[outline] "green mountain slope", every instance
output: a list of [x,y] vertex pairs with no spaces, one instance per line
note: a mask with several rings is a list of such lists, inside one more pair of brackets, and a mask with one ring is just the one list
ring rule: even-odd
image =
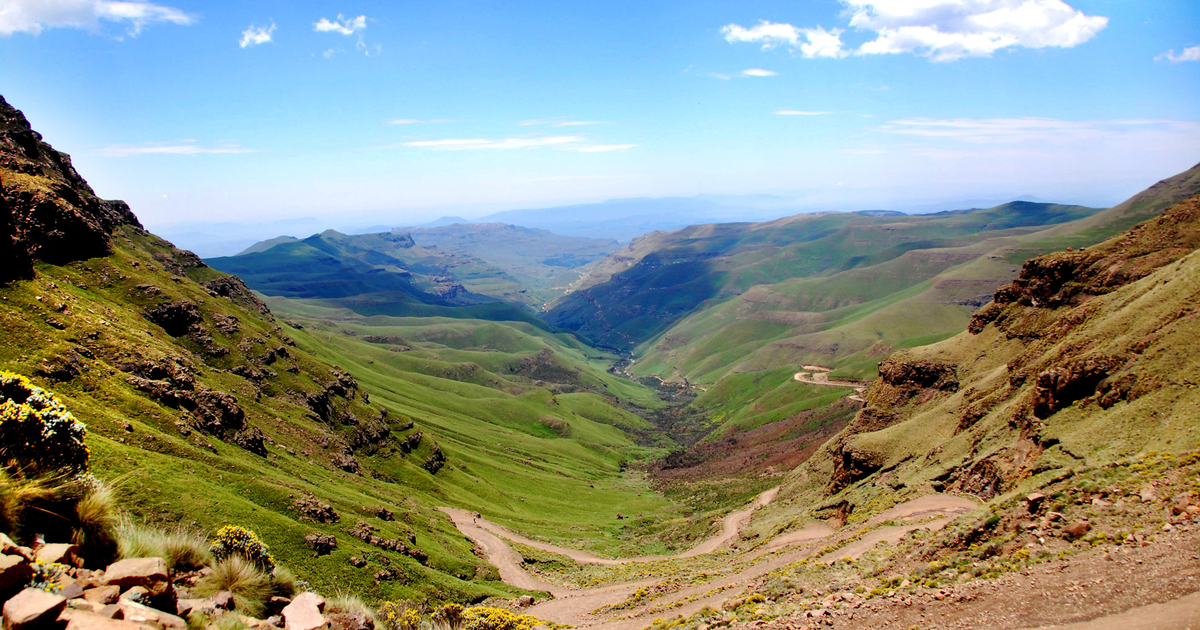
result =
[[[211,532],[230,522],[256,530],[278,559],[326,593],[341,589],[373,599],[472,600],[510,592],[436,506],[451,505],[480,511],[515,527],[604,553],[642,553],[666,549],[666,543],[628,536],[616,512],[646,515],[648,533],[688,514],[684,508],[649,491],[623,464],[654,453],[631,442],[622,427],[638,429],[645,421],[612,404],[617,396],[596,394],[615,379],[603,372],[604,358],[529,324],[483,337],[508,339],[509,372],[498,359],[494,378],[467,376],[462,357],[437,358],[436,352],[477,350],[461,333],[465,323],[446,319],[439,351],[414,334],[419,349],[403,352],[394,344],[335,335],[322,318],[301,329],[280,320],[241,282],[142,230],[123,204],[97,200],[63,155],[39,140],[21,114],[0,100],[0,224],[6,231],[4,255],[27,264],[0,283],[0,368],[26,375],[58,395],[87,426],[92,472],[115,483],[123,507],[137,519],[154,523],[195,525]],[[315,533],[337,536],[334,553],[316,558],[304,538]],[[549,388],[539,375],[569,373],[577,383]],[[653,399],[645,389],[625,382],[623,398]],[[366,525],[386,541],[387,549],[361,539]],[[550,361],[521,363],[547,347]],[[361,568],[348,563],[351,555],[368,560]],[[395,520],[380,519],[381,507],[395,514]]]
[[886,359],[855,420],[791,476],[763,525],[798,514],[842,517],[868,511],[891,495],[934,490],[967,493],[984,499],[1010,497],[1087,470],[1098,470],[1124,458],[1157,451],[1175,453],[1200,448],[1200,430],[1195,421],[1200,405],[1196,381],[1200,327],[1195,308],[1200,296],[1200,199],[1199,195],[1170,207],[1164,213],[1094,247],[1054,253],[1027,261],[1016,281],[997,290],[994,301],[974,316],[969,331],[937,344],[901,352]]
[[722,224],[695,226],[669,234],[653,233],[616,252],[577,284],[572,292],[556,302],[546,316],[553,324],[579,333],[600,344],[628,351],[668,329],[676,322],[699,309],[743,293],[757,285],[772,284],[790,279],[824,276],[883,264],[913,252],[970,247],[988,239],[1028,234],[1048,226],[1092,215],[1096,210],[1075,206],[1015,202],[991,209],[896,217],[857,213],[796,216],[760,224]]

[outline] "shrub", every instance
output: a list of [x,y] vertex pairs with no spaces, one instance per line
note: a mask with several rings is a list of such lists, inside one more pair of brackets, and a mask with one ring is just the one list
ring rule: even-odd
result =
[[463,613],[463,630],[529,630],[540,623],[538,619],[530,615],[518,615],[506,609],[491,607],[474,607],[466,609]]
[[329,599],[325,610],[326,614],[333,613],[340,613],[361,614],[365,616],[369,623],[369,627],[375,627],[376,623],[376,619],[375,612],[368,606],[363,601],[358,595],[339,591],[335,596]]
[[16,540],[31,543],[35,534],[43,534],[48,541],[69,541],[82,547],[80,552],[89,567],[103,566],[115,558],[117,553],[115,499],[110,489],[90,475],[40,474],[27,478],[22,470],[0,467],[0,529]]
[[[286,567],[281,565],[276,565],[272,573],[272,595],[289,599],[293,598],[299,589],[298,586],[298,581],[294,573]],[[367,612],[371,612],[369,609],[364,607]]]
[[63,587],[61,577],[67,567],[58,563],[47,563],[39,560],[30,565],[33,572],[33,575],[28,584],[28,587],[39,589],[48,593],[55,594],[59,593]]
[[263,570],[268,572],[274,569],[274,560],[267,545],[262,542],[254,532],[243,527],[232,525],[226,525],[218,531],[210,548],[212,555],[220,561],[235,555],[240,557],[256,565]]
[[272,590],[272,582],[269,576],[257,566],[239,555],[232,555],[212,565],[212,572],[200,580],[196,586],[196,593],[202,597],[209,597],[223,591],[227,591],[233,594],[236,608],[239,613],[253,617],[261,616]]
[[419,630],[421,621],[419,612],[407,601],[388,601],[383,604],[376,615],[378,621],[389,630]]
[[463,624],[463,615],[464,609],[462,605],[451,603],[443,606],[434,611],[432,618],[435,623],[451,630],[459,630]]
[[61,471],[80,472],[86,470],[89,452],[84,442],[87,427],[72,415],[57,397],[34,385],[25,377],[6,371],[0,371],[0,456],[24,468],[30,468],[42,472],[56,472]]

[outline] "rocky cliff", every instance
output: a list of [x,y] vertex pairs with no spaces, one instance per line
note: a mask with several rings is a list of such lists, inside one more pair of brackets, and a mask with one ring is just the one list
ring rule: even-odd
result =
[[114,228],[120,225],[142,226],[124,202],[101,200],[73,167],[69,155],[55,150],[32,128],[23,114],[0,97],[0,186],[3,190],[0,202],[0,283],[32,276],[32,261],[40,260],[57,264],[110,254],[111,248],[110,237]]

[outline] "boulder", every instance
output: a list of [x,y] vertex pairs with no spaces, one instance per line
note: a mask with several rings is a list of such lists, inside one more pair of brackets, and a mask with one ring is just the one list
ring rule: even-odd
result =
[[198,612],[211,615],[216,613],[216,608],[209,600],[201,599],[177,599],[176,615],[182,618],[186,618],[193,612]]
[[2,612],[3,618],[3,626],[5,630],[32,630],[52,627],[60,614],[65,610],[67,600],[60,596],[48,593],[37,588],[26,588],[3,604]]
[[153,627],[132,622],[105,617],[97,614],[79,610],[67,609],[59,617],[59,622],[67,624],[64,630],[155,630]]
[[117,586],[103,586],[86,590],[81,596],[88,601],[105,605],[115,603],[118,599],[120,595],[120,588]]
[[1142,502],[1146,503],[1155,501],[1157,498],[1155,491],[1152,487],[1147,486],[1143,488],[1139,491],[1139,496]]
[[0,555],[0,595],[6,595],[14,593],[28,582],[33,574],[30,564],[24,557],[16,555]]
[[323,597],[311,592],[305,592],[296,597],[290,604],[283,609],[282,614],[285,630],[314,630],[324,627],[327,622],[322,613],[326,603]]
[[1066,535],[1073,539],[1079,539],[1088,533],[1092,526],[1086,521],[1079,521],[1067,527],[1063,530]]
[[1034,493],[1026,496],[1026,502],[1027,508],[1030,513],[1034,513],[1038,511],[1043,503],[1046,497],[1043,493]]
[[82,563],[79,556],[80,548],[76,545],[63,543],[41,545],[36,552],[36,560],[49,564],[56,563],[73,566],[78,566]]
[[118,601],[133,601],[137,602],[149,600],[151,598],[150,591],[144,587],[140,586],[135,586],[125,591],[118,597]]
[[129,600],[123,600],[117,603],[121,611],[121,616],[123,620],[145,625],[164,630],[187,630],[187,623],[179,617]]
[[230,591],[222,591],[212,596],[209,600],[213,606],[215,608],[219,610],[233,610],[235,606],[235,597]]
[[1191,494],[1186,492],[1178,495],[1172,504],[1172,515],[1178,515],[1183,514],[1188,512],[1188,508],[1191,504]]
[[114,585],[125,589],[137,586],[145,587],[151,596],[160,596],[172,590],[172,586],[168,576],[167,564],[163,558],[135,558],[118,561],[107,568],[104,575],[104,585]]
[[0,533],[0,553],[10,555],[17,555],[31,561],[34,559],[32,554],[28,552],[27,548],[18,545],[10,539],[7,535]]
[[364,613],[341,612],[332,614],[328,617],[329,627],[330,630],[374,630],[374,625]]

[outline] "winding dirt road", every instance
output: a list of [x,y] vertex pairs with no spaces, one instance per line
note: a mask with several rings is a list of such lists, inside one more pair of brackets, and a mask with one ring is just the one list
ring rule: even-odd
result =
[[717,606],[739,593],[739,587],[755,579],[799,561],[820,545],[852,538],[860,532],[888,521],[921,521],[876,529],[836,552],[837,557],[858,556],[880,542],[892,544],[908,531],[919,528],[936,529],[976,507],[976,503],[965,498],[946,495],[925,496],[890,509],[860,526],[836,530],[824,524],[811,524],[799,530],[782,534],[763,545],[738,557],[749,565],[737,572],[705,583],[689,586],[647,605],[627,611],[622,615],[597,613],[598,608],[623,601],[639,588],[657,583],[657,578],[587,589],[580,589],[544,582],[524,571],[521,558],[504,539],[554,553],[565,555],[580,563],[611,565],[690,557],[711,553],[737,540],[756,510],[770,503],[778,493],[777,487],[759,495],[750,507],[730,513],[723,519],[721,532],[697,546],[674,556],[648,556],[619,559],[601,558],[586,552],[531,540],[465,510],[441,507],[462,533],[477,544],[490,563],[497,567],[504,582],[520,588],[550,592],[555,597],[529,608],[530,614],[557,623],[583,627],[601,627],[607,630],[637,630],[648,625],[655,614],[661,614],[663,606],[669,606],[670,613],[688,616],[706,606]]
[[793,377],[795,381],[803,383],[822,386],[843,387],[853,388],[857,392],[853,395],[849,396],[849,399],[861,402],[865,402],[861,395],[866,389],[861,383],[848,381],[831,380],[829,375],[831,368],[819,366],[806,365],[802,367],[804,371],[795,373]]

